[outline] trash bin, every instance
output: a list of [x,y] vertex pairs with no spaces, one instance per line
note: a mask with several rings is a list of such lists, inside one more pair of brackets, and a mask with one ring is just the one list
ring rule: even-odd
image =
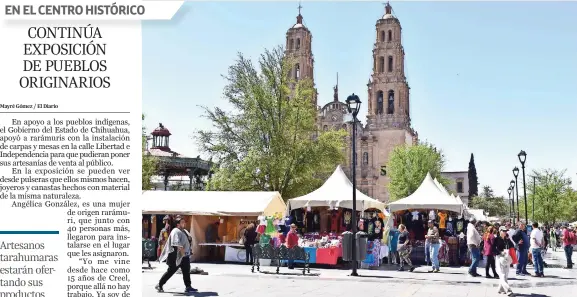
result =
[[343,238],[342,243],[342,257],[343,261],[352,261],[352,239],[353,233],[348,231],[342,233]]
[[143,260],[146,260],[151,261],[156,260],[157,256],[157,244],[156,240],[150,239],[142,239],[143,256]]
[[357,261],[361,261],[365,260],[367,253],[367,248],[368,234],[364,232],[360,231],[356,233],[356,243],[357,247],[356,251],[357,255]]

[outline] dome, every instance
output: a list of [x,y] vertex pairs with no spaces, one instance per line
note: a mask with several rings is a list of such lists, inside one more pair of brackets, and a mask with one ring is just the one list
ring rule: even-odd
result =
[[159,123],[159,127],[156,128],[151,134],[154,136],[169,136],[171,135],[170,131],[166,128],[164,127],[162,123]]
[[396,19],[396,17],[391,14],[384,14],[382,18],[383,19]]

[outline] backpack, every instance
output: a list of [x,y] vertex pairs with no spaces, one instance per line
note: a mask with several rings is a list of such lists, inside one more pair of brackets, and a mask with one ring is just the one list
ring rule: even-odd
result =
[[574,232],[568,231],[568,236],[567,236],[568,238],[567,239],[568,243],[573,245],[577,243],[576,237]]

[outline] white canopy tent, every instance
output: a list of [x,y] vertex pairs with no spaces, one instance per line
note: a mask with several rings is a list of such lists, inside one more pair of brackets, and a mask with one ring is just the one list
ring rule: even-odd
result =
[[425,178],[417,190],[407,197],[389,204],[389,210],[392,212],[410,209],[435,209],[451,211],[461,213],[463,207],[462,203],[453,197],[450,196],[444,187],[433,179],[428,172]]
[[[339,208],[339,207],[352,209],[352,194],[353,188],[351,183],[339,165],[334,172],[320,188],[310,193],[300,197],[289,200],[289,209],[294,209],[308,207],[326,207]],[[385,204],[364,194],[357,189],[356,192],[357,210],[362,211],[373,208],[381,211],[386,215],[388,215],[385,210]]]
[[476,219],[478,221],[489,221],[489,219],[485,214],[484,210],[482,209],[468,209],[468,207],[465,211],[466,215],[467,214],[466,218],[469,219],[472,217]]
[[279,212],[284,214],[286,211],[286,205],[281,196],[278,192],[225,191],[148,191],[143,193],[142,198],[142,214],[171,214],[194,215],[238,216],[247,216],[272,215]]

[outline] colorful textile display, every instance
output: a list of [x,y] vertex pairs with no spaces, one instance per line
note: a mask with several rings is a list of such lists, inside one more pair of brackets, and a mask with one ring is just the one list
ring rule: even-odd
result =
[[439,251],[439,256],[438,254],[439,262],[440,264],[446,266],[449,264],[449,248],[447,242],[443,240],[441,240],[441,245]]
[[380,241],[378,240],[373,240],[375,241],[371,241],[367,242],[367,254],[365,260],[362,261],[367,264],[368,264],[369,267],[373,267],[380,266]]
[[342,257],[342,248],[340,247],[331,247],[327,248],[320,248],[316,250],[316,264],[336,265],[339,257]]

